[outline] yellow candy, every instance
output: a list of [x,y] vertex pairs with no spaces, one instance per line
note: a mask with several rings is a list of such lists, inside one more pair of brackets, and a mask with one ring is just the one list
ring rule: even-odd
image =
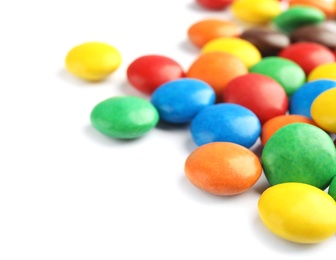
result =
[[210,41],[205,44],[201,50],[202,53],[216,52],[218,51],[228,53],[241,59],[248,68],[251,67],[260,61],[262,58],[260,51],[251,43],[243,39],[232,37],[220,37],[222,38],[217,38]]
[[331,133],[336,133],[336,88],[332,88],[330,89],[325,91],[315,98],[311,106],[311,115],[316,124],[321,128]]
[[232,5],[232,11],[234,16],[240,20],[248,23],[259,24],[266,24],[282,12],[281,2],[277,0],[235,0]]
[[335,235],[336,229],[336,202],[330,195],[317,187],[302,183],[288,182],[272,186],[261,194],[258,204],[258,210],[260,218],[267,228],[272,232],[283,239],[298,243],[312,244],[313,243],[319,243]]
[[100,81],[104,79],[117,69],[121,63],[121,54],[117,49],[112,46],[105,43],[97,42],[87,42],[74,47],[68,53],[65,60],[66,69],[71,73],[76,76],[82,79],[90,81]]
[[308,81],[312,81],[320,79],[327,79],[336,80],[336,63],[325,63],[327,64],[320,65],[311,71],[308,76]]

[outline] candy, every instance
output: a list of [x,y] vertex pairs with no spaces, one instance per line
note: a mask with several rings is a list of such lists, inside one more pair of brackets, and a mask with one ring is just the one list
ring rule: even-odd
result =
[[257,48],[251,43],[243,39],[231,37],[220,37],[222,38],[217,38],[210,41],[205,44],[202,49],[201,48],[202,53],[217,52],[224,52],[235,56],[243,61],[248,68],[259,62],[262,58],[261,54]]
[[333,0],[289,0],[289,6],[294,6],[296,5],[313,7],[317,8],[324,12],[327,17],[332,18],[335,14],[335,9],[334,5],[335,1]]
[[293,61],[299,65],[303,69],[307,75],[314,69],[319,66],[328,63],[335,62],[335,56],[331,50],[320,44],[309,42],[298,42],[300,43],[295,43],[282,50],[279,54],[280,57],[289,59]]
[[121,61],[121,55],[119,51],[114,47],[108,44],[101,42],[87,42],[76,46],[71,49],[67,54],[65,60],[65,65],[67,70],[72,74],[84,80],[91,81],[101,81],[108,77],[112,73],[120,67]]
[[90,115],[91,124],[95,129],[104,134],[113,138],[122,139],[131,139],[141,137],[155,127],[159,119],[158,113],[155,107],[151,103],[144,99],[133,96],[118,96],[116,97],[112,97],[102,101],[93,108]]
[[289,182],[299,182],[312,185],[323,190],[327,188],[333,177],[336,177],[336,150],[332,139],[325,131],[318,127],[310,124],[302,123],[292,123],[281,128],[273,134],[267,142],[263,149],[261,158],[265,176],[271,186],[282,183]]
[[197,114],[191,122],[190,129],[193,141],[199,146],[213,142],[232,142],[243,146],[249,148],[256,142],[259,137],[261,129],[260,123],[256,115],[250,110],[240,105],[234,104],[219,103],[205,108]]
[[296,29],[303,26],[307,25],[316,24],[323,22],[326,18],[325,14],[320,10],[312,7],[302,6],[292,6],[283,12],[273,19],[274,26],[285,33],[290,33]]
[[336,228],[336,204],[332,197],[325,192],[313,186],[306,184],[292,182],[294,183],[284,183],[270,187],[263,192],[260,197],[258,203],[258,212],[261,220],[266,227],[274,234],[286,240],[298,243],[307,244],[320,243],[334,236]]
[[229,82],[223,92],[223,101],[225,102],[238,104],[245,107],[254,112],[262,124],[273,117],[286,114],[288,106],[288,99],[284,90],[278,82],[264,75],[251,73],[237,77]]
[[257,181],[260,177],[262,172],[262,168],[258,157],[250,150],[240,145],[228,142],[215,142],[206,144],[195,149],[186,159],[184,169],[187,179],[194,185],[202,190],[212,194],[225,196],[241,194],[251,188]]
[[324,80],[320,79],[322,80],[317,80],[308,82],[303,85],[291,96],[289,104],[289,114],[295,114],[302,115],[312,119],[310,109],[311,111],[311,106],[315,98],[320,94],[326,90],[336,87],[336,81],[330,80]]
[[189,28],[187,32],[188,38],[194,45],[200,48],[204,46],[207,42],[216,38],[223,37],[235,37],[240,35],[240,30],[238,26],[234,23],[230,21],[226,20],[216,19],[205,19],[192,24]]
[[328,193],[336,202],[336,177],[334,177],[328,189]]
[[240,38],[248,41],[252,43],[260,52],[263,57],[270,56],[277,56],[281,50],[289,46],[291,42],[289,37],[285,34],[281,32],[268,28],[260,27],[261,28],[255,27],[244,30],[240,36]]
[[272,20],[273,18],[278,16],[282,11],[281,5],[279,1],[275,0],[257,0],[259,1],[251,0],[235,0],[231,7],[233,15],[238,19],[245,22],[255,24],[266,24]]
[[173,123],[187,123],[191,121],[197,113],[206,107],[214,104],[216,97],[215,93],[211,86],[204,82],[196,79],[182,78],[184,79],[173,80],[162,85],[154,91],[151,97],[151,102],[157,109],[162,120]]
[[126,72],[128,81],[133,87],[141,92],[146,94],[150,94],[157,88],[161,85],[169,81],[181,78],[185,75],[184,71],[182,67],[179,63],[172,59],[168,57],[161,55],[145,55],[139,57],[131,62],[128,67]]
[[334,62],[329,63],[323,64],[314,68],[315,69],[311,71],[308,76],[308,81],[312,81],[320,79],[325,79],[336,80],[336,63]]
[[201,6],[207,9],[210,9],[219,10],[227,8],[234,0],[196,0],[197,3]]
[[336,48],[336,31],[329,28],[329,26],[323,24],[320,24],[316,25],[310,25],[301,27],[295,30],[290,34],[290,38],[292,42],[314,42],[322,45],[328,48],[332,49]]
[[209,84],[214,90],[218,99],[220,96],[221,98],[223,89],[224,89],[229,81],[238,76],[243,75],[248,73],[247,69],[243,62],[238,58],[230,54],[222,52],[211,52],[209,53],[201,54],[190,66],[186,74],[186,77],[199,79]]
[[331,133],[336,133],[336,88],[332,88],[330,89],[325,91],[316,97],[311,106],[311,115],[313,119],[319,127]]
[[311,119],[305,116],[299,115],[293,115],[285,114],[287,115],[283,115],[272,118],[262,125],[261,134],[260,139],[263,146],[264,146],[273,134],[282,127],[292,123],[296,123],[298,122],[316,125],[314,121]]
[[306,77],[305,73],[301,67],[296,63],[290,60],[284,58],[278,57],[268,57],[263,59],[248,70],[252,73],[258,73],[270,77],[278,82],[284,89],[287,95],[290,96],[299,88],[306,82]]

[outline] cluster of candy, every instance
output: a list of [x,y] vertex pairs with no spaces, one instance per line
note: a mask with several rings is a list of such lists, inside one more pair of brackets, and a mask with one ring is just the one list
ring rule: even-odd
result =
[[[207,19],[195,22],[187,31],[189,41],[200,49],[200,53],[186,71],[177,62],[163,55],[147,55],[136,58],[127,68],[126,76],[130,85],[149,96],[149,100],[134,96],[116,96],[102,101],[93,108],[90,116],[93,127],[102,133],[114,138],[132,139],[143,136],[156,126],[159,120],[174,124],[190,124],[190,133],[197,147],[186,159],[184,171],[186,176],[196,187],[213,194],[226,196],[239,194],[254,186],[263,172],[270,185],[260,196],[258,207],[261,220],[275,234],[285,239],[300,243],[318,243],[336,234],[336,151],[332,136],[336,133],[336,63],[335,59],[336,37],[336,28],[330,18],[335,16],[335,1],[291,0],[285,8],[280,0],[196,0],[200,6],[210,9],[231,9],[234,18],[251,26],[242,30],[233,20]],[[66,66],[69,72],[85,80],[102,81],[120,66],[121,56],[117,49],[105,43],[89,42],[77,46],[70,50],[66,58]],[[260,139],[263,148],[260,159],[250,148]]]

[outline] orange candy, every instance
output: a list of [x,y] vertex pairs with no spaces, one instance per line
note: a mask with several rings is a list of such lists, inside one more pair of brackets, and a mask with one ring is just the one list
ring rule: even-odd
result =
[[211,40],[221,37],[235,37],[240,35],[240,31],[238,26],[234,23],[230,21],[223,20],[217,19],[206,19],[195,23],[189,27],[187,32],[189,40],[195,45],[200,48],[205,44]]
[[214,90],[217,96],[221,98],[223,90],[226,86],[229,81],[238,76],[243,75],[248,73],[248,69],[242,60],[230,54],[222,52],[208,52],[200,55],[191,65],[186,73],[186,77],[199,79],[204,81],[210,85]]
[[185,175],[191,183],[202,190],[215,195],[236,195],[245,192],[255,184],[261,176],[262,168],[259,158],[249,149],[237,144],[228,142],[213,142],[198,147],[188,156],[185,162]]
[[269,120],[262,126],[261,137],[261,141],[262,145],[265,145],[266,143],[276,131],[282,127],[292,123],[300,122],[315,125],[317,124],[314,121],[307,117],[302,115],[296,115],[292,114],[290,115],[286,114],[288,115],[283,115],[275,117]]
[[326,15],[327,16],[331,18],[332,17],[335,15],[335,0],[290,0],[289,3],[290,6],[299,5],[303,6],[314,7],[323,11]]

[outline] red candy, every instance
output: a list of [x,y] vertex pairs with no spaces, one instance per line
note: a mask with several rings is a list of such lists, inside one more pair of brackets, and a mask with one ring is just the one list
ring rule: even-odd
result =
[[335,62],[335,57],[332,51],[326,47],[322,45],[317,43],[307,42],[300,42],[292,44],[284,49],[279,53],[279,56],[285,58],[289,59],[297,63],[304,70],[307,76],[314,68],[320,65],[327,63]]
[[129,82],[133,87],[146,94],[150,94],[161,85],[171,80],[182,78],[185,74],[183,68],[177,62],[170,58],[164,56],[158,55],[147,55],[139,57],[135,60],[128,66],[127,71],[127,78]]
[[207,9],[223,9],[229,6],[234,0],[196,0],[197,3],[203,7]]
[[248,73],[248,74],[237,77],[229,82],[223,92],[223,101],[225,102],[239,104],[249,109],[256,114],[262,124],[274,117],[286,114],[289,102],[286,93],[281,85],[276,81],[269,77],[260,74]]

